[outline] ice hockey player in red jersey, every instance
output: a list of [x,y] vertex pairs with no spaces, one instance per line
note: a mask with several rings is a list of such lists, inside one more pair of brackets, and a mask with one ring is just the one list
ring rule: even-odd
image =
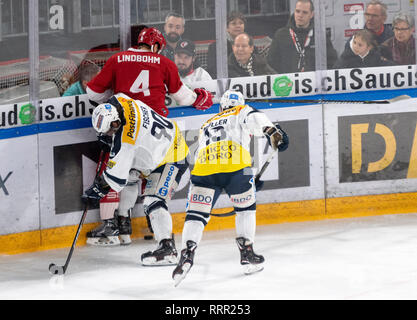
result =
[[197,88],[193,91],[183,84],[180,79],[177,67],[173,61],[159,54],[160,51],[166,46],[166,42],[161,32],[154,28],[146,28],[139,33],[138,40],[138,49],[130,48],[126,51],[118,53],[110,57],[99,74],[88,83],[87,88],[87,92],[89,99],[97,103],[102,103],[106,101],[114,94],[119,93],[123,93],[135,100],[139,100],[143,102],[161,115],[167,116],[169,112],[165,104],[165,94],[168,93],[177,101],[178,105],[193,105],[196,109],[203,110],[209,108],[212,104],[212,100],[211,93],[203,89]]
[[[200,110],[205,110],[213,104],[211,93],[203,89],[198,88],[191,90],[181,82],[177,67],[174,62],[158,53],[166,46],[166,42],[161,32],[154,28],[146,28],[140,31],[138,38],[137,48],[132,48],[116,54],[109,58],[99,74],[88,83],[86,91],[91,102],[97,105],[108,101],[112,95],[122,93],[135,100],[140,100],[162,116],[167,116],[169,111],[165,104],[165,96],[167,92],[176,100],[177,104],[186,106],[191,105]],[[139,191],[138,183],[128,182],[127,186],[120,192],[120,201],[118,211],[118,217],[124,221],[123,230],[119,228],[116,217],[102,222],[106,228],[100,228],[98,236],[105,239],[103,241],[95,241],[102,244],[111,243],[115,241],[106,241],[108,237],[116,238],[124,233],[131,234],[130,217],[131,211],[136,201]]]

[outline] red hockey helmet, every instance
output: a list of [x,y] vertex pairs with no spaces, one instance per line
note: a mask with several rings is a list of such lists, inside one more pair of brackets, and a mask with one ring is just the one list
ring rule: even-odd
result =
[[138,45],[142,43],[144,43],[150,46],[152,50],[154,45],[158,43],[159,45],[159,49],[158,53],[159,53],[164,49],[166,45],[166,41],[164,37],[160,31],[157,29],[152,27],[150,28],[146,28],[142,30],[139,34],[138,39]]

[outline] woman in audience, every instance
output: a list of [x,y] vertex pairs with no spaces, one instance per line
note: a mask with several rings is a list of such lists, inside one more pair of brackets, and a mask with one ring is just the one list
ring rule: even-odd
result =
[[[235,37],[245,31],[246,19],[243,14],[239,12],[233,11],[228,15],[227,20],[227,57],[232,53],[232,44]],[[207,71],[209,72],[213,79],[217,79],[217,71],[216,48],[216,42],[210,44],[208,49],[207,62]]]
[[416,64],[415,41],[413,34],[415,30],[415,23],[413,17],[405,13],[398,13],[394,18],[392,23],[394,31],[394,36],[384,42],[381,46],[381,53],[383,57],[394,62],[397,65],[411,65]]

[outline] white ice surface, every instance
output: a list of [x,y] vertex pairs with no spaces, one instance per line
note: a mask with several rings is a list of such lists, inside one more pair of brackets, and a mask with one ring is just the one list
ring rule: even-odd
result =
[[[262,272],[247,276],[243,274],[239,262],[239,252],[234,240],[235,236],[234,230],[205,232],[201,243],[196,252],[195,263],[185,280],[176,288],[171,277],[173,267],[144,267],[139,264],[140,253],[156,248],[155,241],[135,240],[130,246],[105,248],[86,246],[76,248],[66,274],[62,276],[51,276],[48,271],[49,263],[63,265],[69,249],[62,249],[16,255],[0,255],[0,300],[25,299],[96,299],[123,300],[127,299],[150,300],[227,300],[231,299],[244,300],[319,299],[356,300],[379,299],[417,299],[417,214],[405,214],[372,217],[283,224],[258,227],[254,251],[265,256],[266,263]],[[176,235],[177,247],[179,250],[181,235]]]

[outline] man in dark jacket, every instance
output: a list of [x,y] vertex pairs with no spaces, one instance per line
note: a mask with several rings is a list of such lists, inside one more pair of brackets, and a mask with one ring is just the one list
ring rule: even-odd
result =
[[375,39],[378,45],[390,38],[394,35],[392,29],[389,25],[384,24],[387,18],[387,5],[378,0],[372,0],[367,4],[366,9],[364,14],[365,18],[365,28],[373,33]]
[[[382,2],[378,0],[372,0],[366,5],[365,14],[364,12],[365,24],[364,29],[370,31],[378,45],[380,45],[384,42],[395,35],[390,25],[385,24],[387,17],[387,5]],[[345,50],[349,50],[350,43],[352,39],[352,37],[345,43]]]
[[[315,71],[315,52],[314,19],[314,7],[311,0],[298,0],[295,7],[295,10],[286,26],[277,30],[270,47],[267,59],[268,64],[279,73],[291,73],[309,71]],[[327,52],[327,65],[332,66],[337,58],[337,53],[332,44],[328,34],[326,38]]]
[[174,62],[175,51],[176,45],[180,41],[183,34],[185,30],[185,20],[182,15],[175,13],[169,12],[165,19],[164,30],[164,36],[166,40],[166,45],[161,54],[165,56]]
[[270,67],[262,56],[254,52],[254,43],[253,39],[248,33],[242,33],[236,36],[232,45],[232,52],[228,58],[228,73],[230,78],[237,77],[244,77],[262,75],[272,74],[276,74],[275,70]]

